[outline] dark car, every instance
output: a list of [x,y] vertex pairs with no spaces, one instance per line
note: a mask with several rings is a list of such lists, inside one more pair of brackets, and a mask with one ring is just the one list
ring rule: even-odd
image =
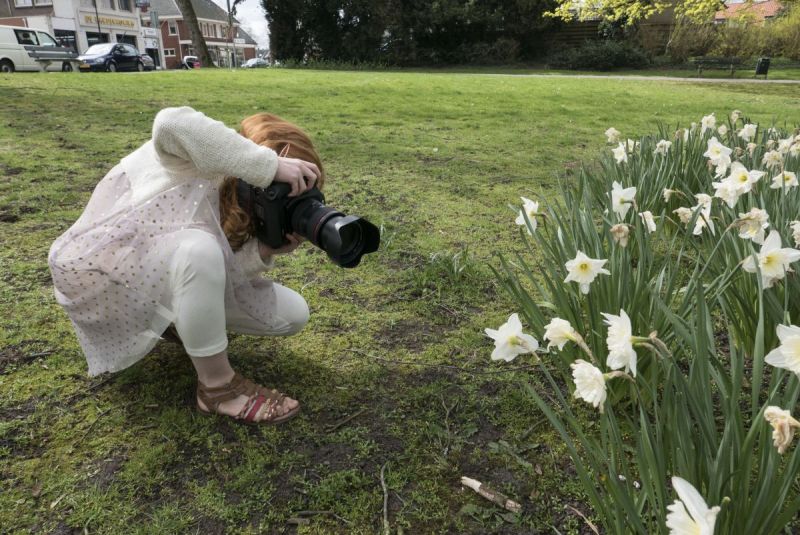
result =
[[155,63],[153,59],[147,54],[141,54],[140,57],[142,61],[144,66],[144,70],[149,71],[155,70]]
[[133,46],[123,43],[103,43],[93,45],[78,57],[80,71],[107,71],[111,72],[122,71],[144,71],[146,67],[138,50]]

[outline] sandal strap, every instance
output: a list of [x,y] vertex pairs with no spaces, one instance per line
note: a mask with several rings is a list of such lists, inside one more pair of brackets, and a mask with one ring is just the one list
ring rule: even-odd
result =
[[254,421],[260,409],[266,404],[266,414],[264,420],[271,420],[274,416],[275,412],[285,399],[285,395],[277,390],[264,387],[255,383],[236,372],[230,382],[217,387],[207,387],[198,381],[197,396],[208,408],[217,411],[221,403],[234,399],[241,395],[248,396],[248,400],[237,415],[235,419],[243,419],[249,422]]

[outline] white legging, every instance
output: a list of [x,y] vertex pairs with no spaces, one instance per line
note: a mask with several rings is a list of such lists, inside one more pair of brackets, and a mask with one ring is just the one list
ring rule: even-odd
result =
[[226,329],[245,334],[286,336],[299,332],[309,320],[309,311],[306,301],[297,292],[273,282],[276,296],[276,308],[272,323],[268,324],[253,319],[238,308],[226,307],[224,298],[226,275],[223,253],[214,237],[208,233],[197,229],[187,229],[176,233],[177,244],[171,268],[171,282],[173,290],[173,309],[176,313],[175,326],[187,353],[194,358],[215,355],[226,349],[228,343]]

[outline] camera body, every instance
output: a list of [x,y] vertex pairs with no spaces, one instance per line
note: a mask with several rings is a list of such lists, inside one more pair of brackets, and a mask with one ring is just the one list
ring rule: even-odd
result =
[[276,249],[287,243],[285,235],[296,232],[327,253],[333,262],[343,267],[354,267],[358,265],[363,255],[377,250],[380,242],[380,234],[377,228],[365,219],[355,216],[348,216],[324,204],[325,199],[321,191],[314,187],[295,197],[289,197],[292,188],[286,183],[274,182],[266,188],[254,187],[239,178],[236,185],[238,203],[253,219],[256,237],[271,248]]

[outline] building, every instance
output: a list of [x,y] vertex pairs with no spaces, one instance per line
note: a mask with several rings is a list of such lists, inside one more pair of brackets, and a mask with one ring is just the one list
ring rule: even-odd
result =
[[[248,59],[255,57],[257,44],[244,30],[239,27],[239,22],[233,17],[233,28],[230,39],[228,35],[228,13],[210,0],[191,0],[212,60],[218,67],[238,66]],[[141,23],[143,27],[149,27],[153,18],[157,18],[164,55],[165,68],[179,68],[185,56],[196,56],[188,26],[183,20],[182,14],[174,0],[151,0],[148,10],[143,10]],[[153,17],[152,12],[158,16]]]
[[714,22],[720,24],[733,19],[747,19],[753,22],[764,22],[777,16],[783,10],[783,6],[778,0],[755,0],[752,2],[726,2],[726,9],[717,12],[715,16]]
[[134,0],[0,0],[0,24],[25,26],[46,31],[61,41],[64,46],[70,46],[81,54],[91,45],[104,42],[115,42],[128,43],[142,50],[144,43],[142,32],[140,9],[135,5]]

